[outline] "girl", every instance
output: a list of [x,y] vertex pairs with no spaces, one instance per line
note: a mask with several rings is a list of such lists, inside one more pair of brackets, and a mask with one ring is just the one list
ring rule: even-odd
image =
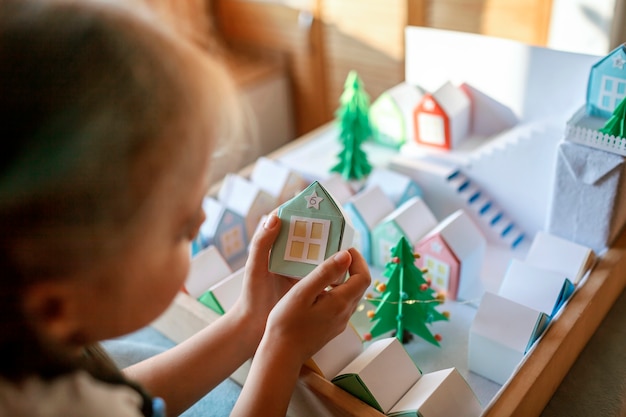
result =
[[[354,250],[339,252],[298,283],[267,272],[268,254],[281,225],[277,217],[272,214],[253,241],[247,266],[244,287],[236,308],[183,344],[119,373],[96,346],[99,341],[121,335],[147,325],[166,308],[182,285],[189,267],[190,243],[205,217],[200,204],[208,188],[211,157],[220,138],[230,139],[237,121],[235,91],[223,68],[157,24],[147,12],[108,2],[57,0],[3,0],[0,4],[0,392],[0,416],[139,416],[159,411],[161,405],[144,392],[163,398],[172,417],[180,413],[233,372],[238,366],[254,354],[254,360],[233,414],[239,416],[284,415],[302,363],[343,329],[371,279],[364,259]],[[349,273],[349,279],[329,291],[323,290]]]

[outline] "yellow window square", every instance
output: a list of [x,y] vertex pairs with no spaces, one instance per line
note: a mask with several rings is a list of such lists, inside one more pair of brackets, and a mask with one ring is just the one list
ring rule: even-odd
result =
[[305,221],[300,221],[296,220],[294,228],[293,235],[299,237],[306,237],[307,233],[306,234],[307,224]]
[[310,244],[308,248],[308,250],[307,259],[311,260],[315,260],[319,259],[320,249],[320,245],[314,244]]
[[445,274],[446,272],[446,270],[445,265],[441,264],[439,264],[437,269],[438,269],[439,274]]
[[293,241],[291,245],[289,253],[290,257],[295,258],[302,258],[303,256],[303,252],[304,246],[303,242]]
[[427,262],[427,268],[429,269],[433,269],[434,267],[434,261],[432,259],[428,259]]
[[322,223],[312,222],[311,237],[313,239],[321,239],[323,235],[323,229],[324,225]]

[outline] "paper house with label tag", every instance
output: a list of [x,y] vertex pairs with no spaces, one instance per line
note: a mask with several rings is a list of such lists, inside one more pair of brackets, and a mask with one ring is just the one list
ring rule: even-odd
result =
[[455,148],[468,136],[470,129],[470,100],[466,93],[460,88],[455,86],[448,81],[434,92],[425,94],[414,111],[415,143],[444,150],[450,150]]
[[559,310],[574,292],[575,287],[573,283],[561,273],[544,269],[516,259],[512,259],[501,283],[498,293],[501,296],[546,314],[553,318]]
[[255,163],[250,177],[251,181],[275,198],[278,205],[290,199],[305,188],[308,184],[302,176],[279,162],[265,157],[260,157]]
[[437,220],[430,209],[420,197],[413,197],[396,209],[383,219],[372,231],[372,265],[382,268],[391,260],[391,250],[400,240],[403,235],[413,247],[427,232],[437,225]]
[[212,285],[230,275],[232,271],[229,265],[215,246],[210,246],[205,249],[197,253],[191,260],[189,272],[184,285],[185,289],[193,298],[197,298],[203,294]]
[[372,135],[375,141],[381,144],[397,148],[406,143],[412,140],[414,131],[413,126],[413,112],[423,96],[423,92],[419,87],[403,82],[383,92],[371,105],[369,111],[369,118],[372,129]]
[[502,385],[509,379],[528,351],[546,328],[549,322],[549,316],[544,313],[501,296],[490,292],[485,292],[470,328],[468,347],[468,370]]
[[361,252],[367,262],[371,264],[372,257],[371,248],[372,230],[381,220],[395,209],[394,205],[381,188],[377,186],[373,186],[358,193],[344,205],[344,210],[350,218],[355,230],[354,243],[354,247]]
[[548,233],[588,247],[599,253],[612,243],[626,222],[626,166],[623,156],[565,141],[559,144],[557,154],[556,169],[546,228]]
[[587,89],[586,106],[587,115],[600,117],[608,119],[619,103],[626,95],[626,43],[616,48],[598,62],[591,67]]
[[246,230],[247,236],[252,236],[262,216],[268,214],[278,206],[277,202],[275,198],[256,184],[236,174],[227,174],[225,177],[218,193],[218,200],[228,208],[240,215],[245,219]]
[[433,288],[445,292],[449,299],[471,300],[482,295],[483,288],[480,276],[486,248],[486,240],[479,228],[463,209],[459,209],[441,222],[417,243],[414,250],[421,256],[417,261],[418,267],[427,269],[426,277],[431,279]]
[[398,207],[411,198],[416,196],[423,197],[422,191],[419,185],[412,179],[408,176],[398,172],[382,168],[375,168],[368,177],[364,189],[376,186],[380,187],[393,203],[395,207]]
[[540,230],[535,236],[527,254],[525,260],[528,264],[551,271],[558,272],[575,284],[577,284],[589,270],[595,261],[595,255],[592,249],[590,248],[550,234]]
[[202,295],[198,297],[198,301],[210,308],[217,313],[222,315],[231,310],[242,291],[245,269],[241,268],[214,284],[206,291]]
[[245,225],[244,218],[215,199],[207,196],[203,201],[202,205],[206,216],[206,221],[200,227],[198,239],[201,243],[202,249],[212,245],[216,247],[222,255],[226,261],[230,263],[244,256],[247,252],[247,246],[248,240]]
[[278,215],[282,222],[281,229],[275,241],[270,254],[269,268],[272,272],[293,277],[303,277],[309,273],[318,265],[338,251],[350,248],[353,244],[354,230],[349,217],[342,208],[319,182],[315,181],[299,194],[279,207]]

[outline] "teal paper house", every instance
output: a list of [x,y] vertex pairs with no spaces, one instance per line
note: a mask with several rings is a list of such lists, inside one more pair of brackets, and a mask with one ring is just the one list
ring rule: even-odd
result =
[[389,146],[398,148],[402,145],[411,141],[413,133],[413,111],[420,101],[423,95],[422,91],[416,86],[403,82],[382,93],[378,98],[370,107],[369,118],[374,140],[379,143]]
[[413,247],[417,242],[437,225],[437,220],[431,210],[420,197],[413,197],[382,219],[372,232],[372,265],[382,268],[391,260],[391,250],[397,243],[404,236]]
[[341,207],[321,184],[316,181],[299,194],[279,207],[278,215],[282,223],[280,232],[271,250],[269,268],[272,272],[293,277],[303,277],[309,273],[318,265],[338,251],[349,248],[353,245],[354,230],[349,218]]
[[622,44],[607,55],[591,67],[587,90],[586,105],[586,111],[588,115],[600,117],[608,119],[616,107],[626,95],[626,44]]

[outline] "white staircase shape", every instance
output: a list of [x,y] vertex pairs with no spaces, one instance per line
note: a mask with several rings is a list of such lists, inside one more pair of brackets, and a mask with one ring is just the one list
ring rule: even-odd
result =
[[446,177],[447,183],[457,194],[460,200],[464,202],[466,210],[473,215],[472,217],[480,223],[481,230],[490,232],[489,236],[485,236],[491,241],[496,240],[501,242],[513,249],[520,245],[525,238],[525,234],[502,209],[498,206],[494,200],[473,181],[468,178],[459,168]]

